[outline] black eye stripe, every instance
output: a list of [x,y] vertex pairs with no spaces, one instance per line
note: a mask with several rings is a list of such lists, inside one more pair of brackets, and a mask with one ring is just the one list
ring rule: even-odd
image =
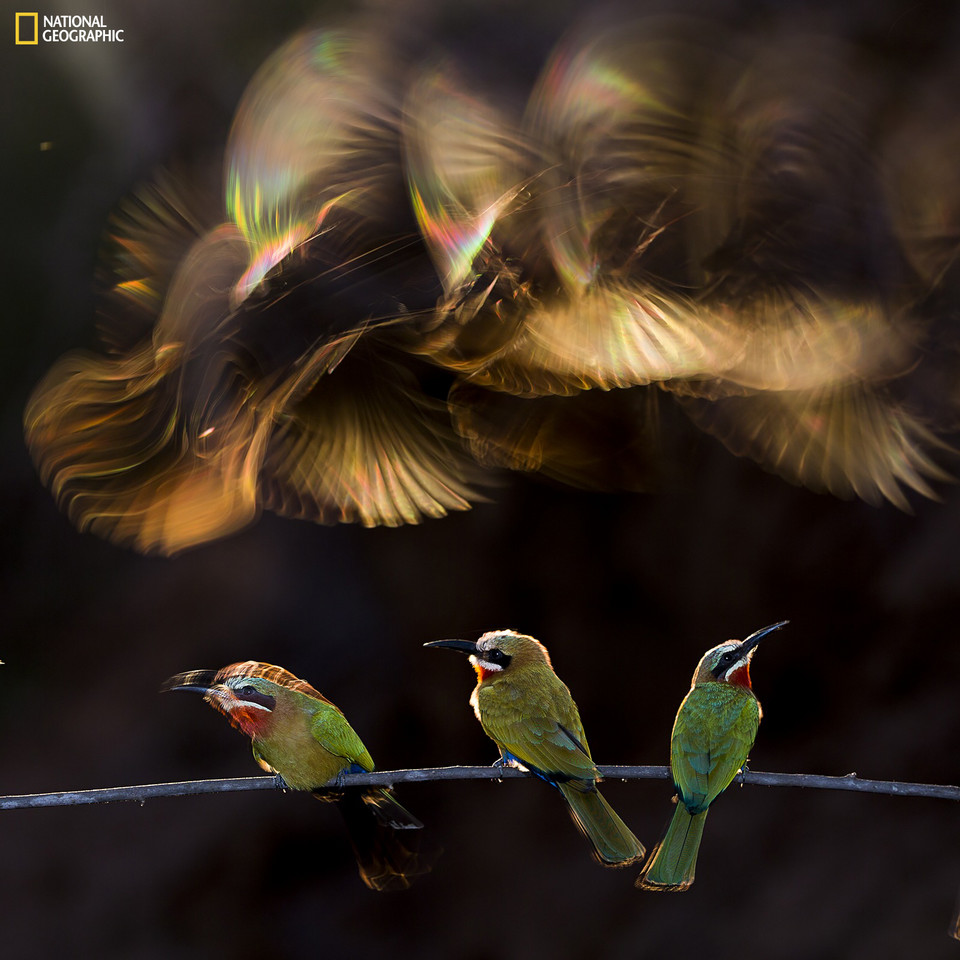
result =
[[732,664],[736,663],[739,658],[737,650],[727,650],[718,659],[716,665],[711,671],[715,677],[719,678],[727,669]]
[[271,711],[275,708],[276,702],[274,697],[257,691],[252,685],[247,684],[235,689],[236,696],[245,701],[259,705]]

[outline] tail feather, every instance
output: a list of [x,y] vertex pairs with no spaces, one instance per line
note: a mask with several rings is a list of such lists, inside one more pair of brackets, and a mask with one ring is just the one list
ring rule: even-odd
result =
[[592,785],[586,790],[584,784],[573,781],[556,784],[566,799],[572,818],[594,848],[594,856],[605,865],[625,866],[643,857],[645,850],[643,846],[600,793]]
[[653,851],[637,881],[637,887],[654,891],[685,891],[691,886],[694,880],[697,857],[707,814],[707,809],[692,816],[684,805],[678,801],[674,814],[663,839]]
[[380,822],[396,830],[417,830],[423,828],[423,823],[417,818],[398,801],[390,790],[384,789],[366,791],[362,796],[363,801]]
[[344,819],[362,880],[371,889],[379,891],[408,889],[415,878],[430,871],[431,865],[422,861],[419,850],[419,834],[399,831],[422,828],[421,823],[407,811],[386,791],[362,791],[354,789],[345,791],[338,804]]

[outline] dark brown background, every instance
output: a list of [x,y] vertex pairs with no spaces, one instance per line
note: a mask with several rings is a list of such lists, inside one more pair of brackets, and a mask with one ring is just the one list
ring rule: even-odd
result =
[[[3,754],[0,793],[19,793],[256,773],[245,743],[198,700],[156,694],[160,682],[173,672],[251,658],[281,663],[312,682],[343,707],[382,767],[486,763],[496,756],[466,705],[473,678],[461,659],[421,650],[423,641],[511,626],[541,637],[578,702],[600,763],[664,763],[674,712],[703,649],[784,617],[792,625],[767,641],[755,661],[754,681],[767,713],[751,760],[754,769],[957,783],[960,489],[947,486],[941,504],[915,500],[915,515],[814,495],[766,474],[675,417],[667,421],[672,459],[661,494],[629,497],[577,494],[514,477],[474,511],[407,529],[322,528],[265,516],[253,530],[172,561],[135,556],[73,530],[35,476],[22,444],[19,419],[28,391],[61,352],[93,342],[93,275],[98,238],[113,202],[173,152],[222,144],[236,100],[259,63],[289,32],[327,15],[309,3],[245,3],[104,4],[108,23],[127,32],[122,46],[8,48],[0,62],[8,103],[3,126],[5,277],[2,434],[3,555],[0,708]],[[686,896],[648,895],[633,889],[636,870],[605,871],[594,864],[554,793],[536,782],[411,784],[401,794],[445,851],[434,872],[406,894],[374,895],[360,885],[336,813],[304,796],[264,793],[164,800],[138,805],[9,812],[0,819],[0,940],[5,957],[236,958],[303,956],[488,957],[953,957],[960,946],[946,935],[960,885],[960,812],[949,802],[750,787],[729,790],[709,818],[696,884]],[[453,50],[523,88],[576,15],[575,4],[482,4],[445,12],[424,2],[412,11]],[[933,73],[960,50],[959,22],[933,4],[852,4],[834,26],[845,35],[881,38],[894,71]],[[647,845],[655,842],[670,813],[665,782],[608,783],[605,793]],[[726,11],[746,23],[783,5],[745,2]]]

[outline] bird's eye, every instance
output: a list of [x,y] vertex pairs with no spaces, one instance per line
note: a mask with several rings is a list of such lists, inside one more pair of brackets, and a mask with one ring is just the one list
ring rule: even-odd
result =
[[243,696],[249,696],[254,695],[257,691],[253,686],[248,684],[241,687],[238,692]]
[[494,648],[487,651],[484,656],[484,659],[491,663],[505,667],[510,662],[511,657],[498,648]]
[[720,662],[722,664],[727,664],[731,663],[734,659],[734,654],[729,651],[722,655]]

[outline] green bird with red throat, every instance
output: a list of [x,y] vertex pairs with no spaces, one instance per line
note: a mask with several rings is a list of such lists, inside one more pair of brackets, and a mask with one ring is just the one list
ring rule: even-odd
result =
[[624,866],[644,856],[644,847],[596,789],[601,777],[589,749],[576,704],[565,684],[555,675],[547,649],[535,638],[507,630],[487,632],[477,641],[445,640],[426,643],[426,647],[452,649],[468,655],[479,679],[470,701],[485,733],[498,745],[501,755],[500,763],[521,766],[556,787],[563,795],[573,819],[590,842],[596,858],[605,865]]
[[372,757],[341,711],[312,686],[281,667],[254,661],[231,664],[218,671],[198,670],[179,674],[165,681],[161,691],[180,690],[200,693],[213,708],[227,717],[231,724],[251,739],[254,757],[263,769],[276,774],[289,789],[314,792],[318,798],[336,801],[343,814],[362,880],[371,889],[381,891],[409,888],[413,878],[429,869],[421,868],[415,845],[401,839],[400,831],[419,830],[424,825],[399,803],[388,788],[341,786],[342,775],[374,770]]
[[745,764],[757,733],[762,712],[751,686],[750,664],[759,640],[789,623],[782,621],[757,631],[742,641],[732,640],[708,650],[701,659],[694,674],[691,688],[681,704],[676,717],[671,738],[671,772],[676,791],[676,808],[664,838],[651,854],[637,882],[642,889],[657,891],[685,891],[693,884],[697,857],[708,809],[718,795],[724,791]]

